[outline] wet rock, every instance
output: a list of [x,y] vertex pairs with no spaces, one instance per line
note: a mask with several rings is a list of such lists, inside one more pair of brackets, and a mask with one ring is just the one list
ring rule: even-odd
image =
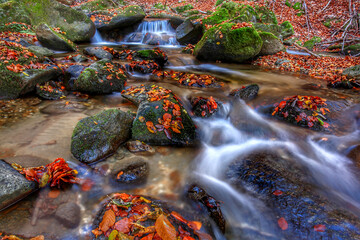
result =
[[39,85],[39,83],[36,87],[36,93],[41,97],[48,100],[56,100],[66,96],[61,88],[61,86],[58,82],[50,81],[49,82]]
[[122,96],[139,105],[136,117],[133,123],[132,132],[132,138],[152,145],[191,145],[194,143],[196,136],[194,123],[175,95],[168,89],[167,89],[155,85],[151,86],[143,86],[135,88],[133,87],[122,93]]
[[137,51],[133,54],[133,58],[135,59],[144,60],[151,60],[155,62],[160,66],[162,67],[167,63],[168,59],[167,55],[165,52],[158,48],[154,48],[154,49],[145,50],[141,50]]
[[132,153],[138,154],[141,155],[151,155],[155,154],[155,150],[150,146],[140,141],[136,140],[137,141],[130,141],[126,143],[126,148]]
[[88,108],[86,106],[80,103],[71,101],[70,101],[67,105],[65,101],[60,101],[62,102],[54,102],[50,104],[45,107],[40,109],[40,112],[46,114],[65,114],[70,112],[74,112],[78,113],[83,112]]
[[141,160],[139,160],[134,162],[130,162],[125,166],[119,170],[118,171],[113,177],[116,183],[131,184],[135,184],[133,183],[140,184],[146,182],[149,172],[149,165],[147,161]]
[[126,64],[125,66],[127,71],[130,72],[136,72],[144,74],[148,74],[154,72],[152,71],[160,70],[160,67],[156,62],[152,61],[148,61],[142,60],[144,61],[133,61],[129,64]]
[[73,202],[68,202],[70,203],[65,203],[60,205],[57,209],[55,215],[55,216],[62,224],[68,228],[76,228],[79,226],[81,219],[81,211],[79,205]]
[[202,188],[196,185],[194,185],[189,188],[187,193],[187,197],[194,201],[197,205],[198,208],[206,209],[205,210],[212,220],[216,223],[219,228],[223,233],[225,232],[225,228],[226,222],[221,211],[220,204],[220,202],[215,199],[211,196]]
[[4,161],[5,160],[0,160],[0,181],[1,185],[0,192],[0,210],[5,208],[24,198],[33,192],[37,189],[35,182],[28,181],[25,177],[16,170],[9,164]]
[[353,147],[349,153],[347,155],[348,159],[349,157],[360,169],[360,145],[356,145],[358,146]]
[[239,98],[245,101],[250,101],[256,98],[258,94],[259,88],[260,87],[256,84],[253,84],[249,85],[240,89],[236,89],[232,91],[231,91],[229,95],[234,97]]
[[102,47],[88,47],[84,49],[84,53],[90,56],[94,56],[98,59],[107,59],[112,60],[113,56],[109,52],[105,51]]
[[176,38],[179,43],[184,45],[189,44],[195,44],[201,39],[203,32],[201,24],[192,23],[190,20],[187,20],[181,24],[176,30]]
[[[288,226],[287,231],[281,231],[286,239],[318,239],[320,236],[325,239],[352,239],[360,233],[360,226],[358,218],[345,210],[338,207],[319,194],[315,187],[309,183],[309,179],[306,174],[306,170],[299,166],[296,160],[289,154],[286,155],[273,152],[257,152],[246,156],[238,157],[227,169],[226,176],[231,183],[240,189],[249,187],[258,194],[264,201],[268,208],[274,211],[273,219],[274,223],[282,216],[287,222]],[[318,225],[325,225],[325,231],[320,233],[313,228]]]
[[234,23],[225,23],[216,26],[207,30],[201,39],[197,44],[195,48],[194,54],[197,58],[201,60],[214,61],[235,62],[240,63],[252,58],[259,54],[263,43],[261,38],[255,28],[251,27],[245,27],[233,29]]
[[162,45],[166,44],[166,42],[163,38],[163,37],[157,34],[153,33],[152,34],[151,32],[146,34],[143,40],[143,43],[149,45]]
[[62,51],[76,51],[76,46],[69,40],[64,36],[61,34],[56,32],[47,25],[43,23],[43,24],[38,25],[36,29],[36,34],[37,38],[41,44],[45,47],[55,50]]
[[265,32],[259,32],[259,34],[263,42],[263,44],[260,52],[259,55],[271,55],[281,51],[285,50],[285,48],[281,41],[281,40],[271,33]]
[[111,93],[115,91],[121,92],[123,89],[126,81],[126,77],[125,73],[122,69],[121,65],[117,63],[111,63],[109,60],[105,59],[97,62],[91,65],[82,71],[80,75],[74,82],[74,89],[78,91],[96,94],[106,94]]
[[65,72],[66,77],[64,81],[67,89],[72,89],[74,88],[74,84],[76,80],[77,79],[78,79],[82,72],[86,67],[82,65],[72,65],[66,69]]
[[90,117],[85,118],[79,121],[74,130],[71,140],[71,151],[75,158],[84,163],[91,163],[105,158],[114,153],[120,145],[130,138],[131,124],[134,118],[129,114],[117,109],[109,109]]
[[197,97],[191,99],[192,110],[195,116],[200,117],[208,118],[209,117],[220,117],[224,115],[225,114],[225,110],[222,103],[221,102],[216,100],[212,97],[207,98],[201,97]]
[[79,54],[74,56],[70,59],[73,61],[77,63],[85,62],[89,59],[84,56]]
[[114,11],[102,11],[101,13],[104,15],[108,15],[111,19],[110,21],[98,19],[96,19],[95,24],[97,29],[101,31],[110,31],[114,29],[120,29],[133,26],[135,24],[139,22],[145,18],[145,14],[143,10],[139,6],[135,5],[132,5],[127,7],[123,9],[117,9],[116,13],[118,13],[114,16]]
[[353,66],[345,69],[344,70],[342,74],[348,77],[349,78],[353,78],[360,79],[360,65],[355,65],[357,66]]

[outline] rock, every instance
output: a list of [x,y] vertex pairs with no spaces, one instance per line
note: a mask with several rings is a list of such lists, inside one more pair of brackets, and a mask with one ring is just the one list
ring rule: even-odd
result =
[[74,56],[70,59],[73,61],[77,63],[85,62],[89,59],[84,56],[80,54],[78,54]]
[[360,169],[360,145],[357,145],[356,147],[355,145],[347,155],[348,158],[351,159]]
[[249,85],[240,89],[236,89],[232,91],[231,91],[229,95],[234,97],[239,98],[245,101],[250,101],[256,98],[258,94],[259,88],[260,87],[256,84],[253,84]]
[[83,11],[86,13],[94,12],[95,11],[104,10],[116,7],[118,7],[118,5],[115,5],[113,0],[94,0],[92,1],[85,2],[80,5],[73,7],[74,9]]
[[268,32],[273,34],[277,37],[283,40],[293,35],[294,33],[293,27],[292,26],[290,22],[286,21],[279,25],[275,24],[253,23],[256,30],[264,32]]
[[153,11],[155,12],[151,12],[146,16],[149,18],[164,19],[168,19],[172,27],[176,29],[176,28],[186,20],[186,18],[181,16],[175,15],[173,13],[167,12],[157,11]]
[[112,54],[107,51],[106,51],[101,47],[88,47],[84,49],[84,53],[90,56],[94,56],[98,59],[107,59],[112,60],[113,57]]
[[207,98],[201,97],[191,98],[192,112],[193,112],[195,116],[200,117],[206,118],[211,117],[220,117],[225,115],[225,110],[222,103],[221,102],[216,100],[212,97]]
[[357,65],[344,69],[342,74],[348,77],[349,78],[351,78],[360,79],[360,65]]
[[67,89],[73,89],[74,87],[74,82],[78,79],[82,72],[85,68],[85,66],[81,65],[71,65],[70,67],[65,70],[66,79],[64,82],[66,86]]
[[[37,84],[41,84],[53,79],[57,79],[62,73],[61,69],[56,66],[48,62],[40,62],[43,61],[40,56],[36,58],[32,52],[28,49],[23,47],[19,44],[6,42],[1,42],[0,47],[16,52],[22,55],[18,55],[18,60],[13,62],[5,63],[0,65],[0,99],[13,99],[25,94],[34,90]],[[21,70],[17,70],[15,65],[20,64],[23,66],[26,65],[31,65],[31,61],[32,62],[40,65],[36,65],[36,68],[26,69],[20,67]]]
[[152,61],[146,61],[142,60],[144,61],[133,61],[129,64],[126,64],[125,67],[128,72],[136,72],[144,74],[149,74],[161,69],[159,65],[156,62]]
[[101,22],[96,20],[95,22],[96,28],[100,31],[110,31],[114,29],[120,29],[133,26],[135,24],[139,22],[145,18],[145,14],[143,10],[139,6],[135,5],[131,5],[133,6],[129,6],[124,9],[118,10],[116,15],[115,17],[113,11],[106,12],[102,12],[102,14],[107,15],[112,19],[109,21],[102,20]]
[[74,82],[74,89],[81,92],[85,92],[95,94],[106,94],[111,93],[115,91],[121,92],[123,90],[126,80],[126,76],[123,70],[121,65],[117,63],[111,63],[109,60],[105,59],[97,62],[91,65],[82,71],[80,75]]
[[139,105],[136,117],[133,123],[132,132],[132,138],[146,143],[152,145],[179,145],[181,146],[194,144],[196,136],[194,123],[179,101],[178,97],[173,94],[171,90],[154,85],[152,86],[142,86],[135,88],[133,87],[123,92],[122,96]]
[[149,173],[149,165],[147,161],[141,160],[139,161],[133,162],[126,164],[128,165],[123,168],[118,170],[118,171],[113,177],[116,183],[129,184],[134,184],[134,183],[138,184],[145,183],[147,179],[147,177]]
[[155,48],[151,50],[141,50],[137,51],[133,54],[133,58],[135,59],[144,60],[151,60],[155,62],[160,66],[162,67],[167,63],[168,59],[168,58],[165,52],[158,48]]
[[0,160],[0,181],[1,185],[0,192],[0,210],[5,208],[24,198],[37,189],[35,182],[28,181],[25,177],[16,170],[10,165],[3,160]]
[[55,215],[55,216],[62,224],[68,228],[76,228],[79,226],[81,219],[81,211],[79,205],[73,202],[68,202],[70,203],[65,203],[60,205],[57,209]]
[[182,13],[188,10],[190,10],[194,8],[191,4],[187,4],[187,5],[178,6],[173,9],[178,13]]
[[150,32],[146,34],[143,40],[143,43],[147,45],[162,45],[166,44],[166,42],[163,38],[163,36],[156,34],[158,33],[152,33]]
[[236,25],[232,23],[225,23],[216,26],[207,30],[202,38],[196,46],[194,51],[194,55],[201,60],[213,61],[236,62],[240,63],[245,61],[256,56],[260,52],[262,45],[262,41],[260,37],[255,28],[251,27],[244,27],[236,29],[231,28]]
[[354,55],[358,55],[360,52],[360,45],[358,42],[357,44],[349,45],[344,48],[344,51],[341,51],[345,54],[350,54],[354,56]]
[[202,28],[200,24],[194,24],[189,20],[187,20],[181,24],[177,29],[176,27],[176,38],[179,43],[184,45],[191,44],[195,44],[201,39],[203,32]]
[[313,49],[316,43],[318,43],[322,41],[323,40],[319,37],[314,37],[309,40],[305,42],[304,41],[303,47],[304,47],[310,50],[314,50]]
[[36,87],[36,93],[41,97],[48,100],[57,100],[61,98],[65,97],[65,95],[59,83],[53,81],[49,81],[44,84],[38,84]]
[[281,40],[271,33],[265,32],[259,32],[259,34],[263,42],[263,44],[260,52],[259,55],[271,55],[281,51],[285,50],[285,48],[281,41]]
[[74,4],[75,0],[55,0],[63,4],[70,6]]
[[74,43],[73,43],[64,36],[56,32],[47,25],[45,24],[41,24],[39,25],[38,25],[35,31],[36,31],[36,35],[40,43],[44,46],[51,49],[61,51],[76,51],[76,47]]
[[195,202],[196,206],[195,209],[205,209],[206,212],[210,217],[217,225],[222,232],[225,233],[225,228],[226,222],[223,216],[220,206],[220,202],[215,199],[211,196],[202,188],[196,185],[192,185],[188,190],[187,193],[187,197]]
[[126,143],[126,148],[132,153],[133,153],[141,155],[151,155],[155,154],[155,150],[150,146],[144,143],[137,140],[135,141],[130,141]]
[[88,108],[82,104],[75,102],[70,101],[67,105],[65,102],[54,102],[41,109],[40,110],[41,113],[54,115],[61,114],[65,114],[71,112],[79,113],[83,112]]
[[245,156],[239,157],[229,166],[226,175],[229,181],[242,192],[246,188],[250,188],[262,199],[266,206],[275,213],[270,216],[264,215],[264,218],[270,217],[275,224],[280,217],[284,218],[288,224],[286,231],[280,231],[285,239],[319,239],[319,232],[315,231],[314,227],[319,224],[326,225],[326,230],[320,234],[325,239],[353,239],[360,235],[360,230],[359,218],[353,215],[346,210],[330,202],[327,198],[320,195],[318,190],[308,182],[307,171],[299,166],[298,160],[292,158],[290,153],[264,152],[256,152]]
[[39,0],[34,2],[33,0],[22,0],[16,1],[14,0],[0,5],[0,22],[21,22],[33,25],[34,26],[44,23],[51,27],[59,28],[66,33],[66,37],[73,42],[79,42],[90,41],[91,37],[95,34],[95,25],[85,14],[70,7],[53,0]]
[[47,48],[38,46],[29,46],[28,49],[33,52],[36,54],[34,55],[41,56],[50,57],[54,55],[55,53],[51,50]]
[[120,145],[130,138],[130,129],[133,117],[129,114],[117,109],[109,109],[90,117],[85,118],[79,121],[74,129],[71,141],[71,151],[75,158],[84,163],[91,163],[105,158],[114,153]]

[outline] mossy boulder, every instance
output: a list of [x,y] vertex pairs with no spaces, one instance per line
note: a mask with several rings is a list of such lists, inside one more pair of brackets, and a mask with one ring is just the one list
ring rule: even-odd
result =
[[57,32],[50,28],[47,24],[44,23],[40,24],[36,27],[36,34],[37,38],[41,44],[45,47],[55,50],[62,51],[76,51],[76,46],[73,42],[68,39],[63,35]]
[[84,53],[89,56],[94,57],[101,60],[101,59],[105,59],[112,60],[113,57],[112,54],[105,50],[101,47],[88,47],[84,49]]
[[258,19],[261,23],[274,24],[278,24],[278,22],[275,14],[271,10],[264,6],[256,6],[256,8],[255,8],[258,15]]
[[89,41],[95,33],[95,27],[92,21],[83,13],[69,7],[54,0],[39,0],[35,1],[31,0],[21,0],[17,1],[10,1],[0,5],[0,22],[23,22],[28,24],[37,25],[45,22],[49,26],[59,28],[64,32],[66,32],[66,37],[73,42],[78,42]]
[[35,55],[39,56],[50,57],[54,55],[55,53],[51,50],[47,48],[38,46],[33,45],[35,46],[29,46],[28,49],[34,53],[35,53]]
[[208,25],[209,26],[211,26],[222,23],[222,22],[230,19],[231,18],[228,9],[224,8],[219,8],[221,9],[218,9],[211,15],[203,19],[202,22],[205,27]]
[[[96,0],[92,1],[89,1],[74,7],[72,8],[74,9],[84,11],[85,13],[89,13],[95,11],[104,10],[114,8],[119,6],[114,4],[116,3],[115,2],[111,0]],[[120,2],[123,3],[123,1]]]
[[133,54],[133,58],[135,59],[142,60],[152,60],[162,67],[167,63],[168,59],[166,53],[158,48],[154,48],[156,49],[141,50],[137,51]]
[[283,40],[293,35],[294,33],[293,27],[292,26],[290,22],[286,21],[279,25],[271,23],[271,24],[258,23],[254,23],[254,28],[255,26],[256,30],[264,32],[269,32],[273,34],[277,37]]
[[176,30],[176,38],[179,43],[184,45],[191,44],[196,44],[201,38],[203,34],[203,30],[200,24],[196,23],[191,22],[193,21],[187,20],[179,26]]
[[106,94],[114,92],[120,92],[123,90],[126,79],[126,75],[122,68],[121,64],[115,63],[111,63],[109,60],[105,59],[97,62],[91,65],[81,72],[80,76],[74,81],[74,89],[78,91],[90,93],[95,94]]
[[260,52],[259,55],[271,55],[284,50],[285,48],[281,41],[281,40],[271,33],[265,32],[259,32],[259,34],[263,42],[263,44]]
[[[0,61],[0,99],[13,99],[34,90],[36,85],[39,84],[44,83],[52,79],[57,79],[62,73],[60,69],[56,66],[44,61],[45,60],[37,56],[27,48],[26,48],[19,44],[4,41],[0,41],[0,48],[2,53],[1,55],[8,61]],[[17,59],[11,56],[7,55],[7,53],[12,53],[12,55],[16,54]],[[34,67],[30,63],[39,64]],[[26,65],[29,68],[25,68]]]
[[90,163],[104,159],[112,154],[117,150],[119,146],[130,138],[130,129],[133,117],[129,114],[117,109],[109,109],[93,116],[84,118],[78,122],[73,132],[71,140],[71,151],[75,158],[84,163]]
[[315,37],[317,36],[314,37],[311,39],[305,42],[304,41],[303,47],[304,47],[310,50],[314,50],[313,49],[316,43],[318,43],[322,41],[323,40],[319,37]]
[[237,62],[241,63],[251,58],[256,56],[260,51],[263,43],[261,38],[255,28],[251,27],[245,27],[234,29],[231,28],[236,24],[232,23],[226,23],[214,27],[205,32],[204,36],[202,38],[196,46],[194,52],[194,54],[198,59],[212,61]]
[[191,4],[187,4],[187,5],[178,6],[173,9],[178,13],[182,13],[186,11],[190,10],[194,8]]
[[122,96],[139,105],[136,117],[133,123],[132,132],[132,138],[151,145],[174,145],[183,146],[195,144],[194,143],[196,137],[195,126],[187,111],[183,107],[177,96],[173,94],[171,90],[154,85],[152,86],[147,86],[133,87],[123,92]]
[[141,7],[136,5],[132,5],[125,8],[116,10],[116,11],[114,15],[114,11],[105,11],[101,12],[102,15],[106,15],[112,19],[110,21],[96,18],[97,12],[95,12],[93,16],[95,16],[95,24],[97,29],[101,31],[109,31],[115,29],[120,29],[132,26],[137,23],[141,21],[145,18],[145,13]]
[[349,45],[345,47],[343,52],[346,54],[350,54],[349,53],[353,55],[356,55],[360,53],[360,44],[352,44],[354,45]]
[[344,70],[342,74],[348,77],[349,78],[351,78],[360,79],[360,65],[356,65],[345,69]]

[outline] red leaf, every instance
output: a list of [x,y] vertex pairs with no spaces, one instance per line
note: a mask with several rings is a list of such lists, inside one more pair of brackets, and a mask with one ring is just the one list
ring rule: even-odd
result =
[[124,218],[115,223],[114,228],[120,232],[124,233],[126,234],[130,232],[131,223],[132,223],[128,218]]
[[161,214],[157,219],[155,223],[155,228],[158,235],[164,240],[176,240],[176,237],[177,233],[174,227],[169,221],[165,215]]
[[281,217],[283,218],[278,219],[278,224],[281,229],[284,230],[288,229],[288,224],[286,220],[284,219],[286,218]]
[[326,228],[326,226],[322,224],[319,224],[314,226],[314,230],[318,232],[325,232]]
[[114,225],[115,221],[115,214],[113,210],[111,209],[110,209],[106,211],[100,224],[99,225],[100,230],[104,233],[106,232]]
[[279,105],[279,108],[282,109],[286,106],[286,101],[281,101]]
[[273,195],[278,196],[282,195],[284,193],[280,190],[275,190],[273,193]]

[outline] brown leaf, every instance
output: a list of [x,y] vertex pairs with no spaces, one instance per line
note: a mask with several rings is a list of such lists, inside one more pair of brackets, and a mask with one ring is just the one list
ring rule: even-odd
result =
[[110,209],[106,211],[100,224],[99,225],[100,230],[104,233],[108,231],[115,223],[115,214],[113,210],[111,209]]
[[161,214],[157,219],[155,223],[155,228],[159,236],[164,240],[176,240],[176,231],[174,227],[169,221],[165,215]]
[[131,222],[128,218],[124,218],[122,219],[115,223],[115,224],[114,228],[120,232],[124,233],[128,233],[130,232]]

